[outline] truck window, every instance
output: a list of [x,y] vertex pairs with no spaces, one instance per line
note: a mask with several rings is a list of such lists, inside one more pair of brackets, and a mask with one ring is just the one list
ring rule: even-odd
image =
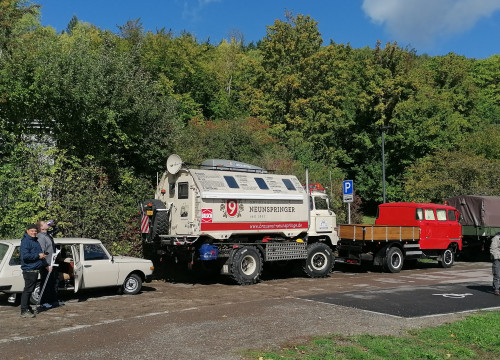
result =
[[435,220],[434,210],[432,209],[425,209],[425,213],[424,211],[425,216],[425,220]]
[[260,189],[265,190],[269,190],[269,188],[264,179],[262,178],[255,178],[255,180]]
[[423,210],[422,208],[418,208],[416,209],[415,218],[417,220],[423,220],[424,218],[423,214]]
[[282,179],[283,182],[288,190],[290,190],[295,191],[296,189],[295,187],[289,179]]
[[447,216],[446,211],[445,209],[436,209],[436,214],[438,222],[439,221],[445,221],[447,220]]
[[448,220],[451,221],[455,221],[457,220],[456,213],[454,210],[448,210]]
[[232,176],[224,176],[224,178],[227,184],[230,188],[239,188],[239,187],[234,177]]
[[326,198],[318,197],[314,197],[314,202],[316,211],[317,210],[328,210],[328,203]]
[[186,182],[182,182],[178,183],[178,199],[188,199],[188,183]]

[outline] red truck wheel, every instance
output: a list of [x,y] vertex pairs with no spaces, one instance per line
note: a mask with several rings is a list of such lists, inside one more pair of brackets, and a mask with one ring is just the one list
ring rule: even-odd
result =
[[402,252],[398,247],[391,247],[388,251],[386,257],[385,256],[384,266],[385,270],[392,273],[396,273],[400,272],[403,266],[403,262],[404,260]]
[[454,260],[455,254],[453,250],[449,248],[445,250],[444,250],[441,255],[441,260],[439,260],[439,264],[444,268],[448,268],[452,266],[454,264]]

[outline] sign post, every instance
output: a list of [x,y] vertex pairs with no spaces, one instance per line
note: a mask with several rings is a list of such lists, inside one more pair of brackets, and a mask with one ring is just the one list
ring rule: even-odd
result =
[[351,222],[351,212],[350,205],[353,201],[353,180],[347,180],[343,181],[343,201],[344,203],[348,202],[348,224],[352,223]]

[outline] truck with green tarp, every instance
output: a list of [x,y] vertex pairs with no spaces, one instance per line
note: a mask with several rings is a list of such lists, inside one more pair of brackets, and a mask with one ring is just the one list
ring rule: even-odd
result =
[[478,255],[484,252],[489,253],[489,247],[491,242],[491,238],[498,232],[500,232],[500,196],[463,195],[461,196],[451,197],[446,200],[448,204],[456,208],[460,213],[460,222],[462,226],[463,246],[466,253],[472,255]]

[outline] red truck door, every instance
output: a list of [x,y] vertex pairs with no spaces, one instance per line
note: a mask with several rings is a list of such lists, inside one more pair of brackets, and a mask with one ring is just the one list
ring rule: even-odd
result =
[[420,221],[421,233],[421,241],[420,243],[421,249],[446,249],[449,245],[451,240],[457,241],[460,237],[460,225],[458,224],[455,210],[448,210],[444,208],[424,208],[422,209],[424,220]]

